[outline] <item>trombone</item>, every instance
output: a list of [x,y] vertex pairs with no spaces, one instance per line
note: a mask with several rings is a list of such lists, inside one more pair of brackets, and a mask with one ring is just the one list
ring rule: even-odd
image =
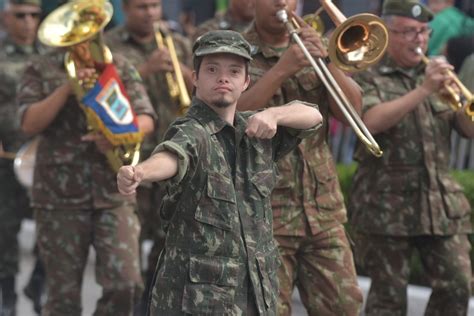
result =
[[[445,83],[444,87],[447,92],[447,95],[442,95],[441,98],[447,102],[452,108],[455,111],[465,107],[465,112],[468,117],[474,122],[474,96],[455,74],[455,73],[450,70],[447,70],[447,73],[459,89],[459,92],[455,91],[450,85]],[[416,48],[416,53],[421,56],[423,62],[427,65],[430,61],[429,59],[424,53],[420,46]]]
[[383,152],[358,115],[339,86],[322,59],[318,58],[315,60],[310,54],[297,33],[298,32],[296,23],[288,21],[288,13],[284,10],[279,10],[277,14],[278,19],[285,24],[292,38],[302,50],[304,54],[317,74],[340,109],[344,116],[355,132],[361,141],[372,154],[377,157],[382,157]]
[[178,102],[179,100],[179,106],[178,115],[184,115],[190,107],[191,102],[183,76],[177,55],[173,40],[168,31],[161,27],[159,22],[155,22],[153,26],[154,27],[155,37],[158,49],[167,48],[170,54],[172,65],[174,70],[174,74],[170,72],[166,72],[165,76],[170,96],[173,101]]

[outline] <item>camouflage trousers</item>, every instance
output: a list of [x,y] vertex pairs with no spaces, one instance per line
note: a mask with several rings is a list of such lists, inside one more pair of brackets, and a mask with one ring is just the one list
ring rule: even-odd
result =
[[47,210],[37,210],[35,214],[37,225],[37,239],[40,255],[45,267],[48,296],[42,311],[43,316],[64,316],[81,316],[81,291],[84,269],[87,261],[90,245],[94,247],[96,254],[96,262],[95,273],[98,284],[102,286],[102,297],[98,300],[95,315],[132,315],[133,307],[140,296],[143,288],[139,266],[139,250],[138,239],[140,228],[137,216],[132,205],[124,205],[110,209],[75,211]]
[[298,289],[303,303],[310,316],[316,315],[321,316],[329,315],[340,316],[358,316],[363,300],[363,295],[358,285],[351,248],[343,226],[339,225],[313,236],[298,237],[292,236],[275,236],[277,241],[282,261],[278,274],[280,285],[280,291],[278,309],[278,316],[291,316],[291,308],[292,294],[295,284]]
[[419,252],[423,268],[429,279],[433,290],[424,315],[466,315],[470,294],[471,265],[469,256],[470,244],[466,235],[397,237],[376,235],[356,234],[356,260],[367,272],[372,281],[366,304],[366,316],[406,315],[407,307],[407,288],[410,271],[410,265],[412,254],[415,249]]
[[27,217],[31,217],[31,211],[29,207],[29,200],[25,190],[14,178],[13,171],[5,170],[0,170],[0,178],[2,182],[0,185],[0,269],[0,279],[8,277],[15,276],[18,271],[19,255],[19,247],[17,237],[21,227],[22,220]]

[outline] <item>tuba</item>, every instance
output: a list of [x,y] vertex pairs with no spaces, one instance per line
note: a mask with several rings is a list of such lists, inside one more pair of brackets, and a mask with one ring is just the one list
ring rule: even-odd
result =
[[[38,31],[38,39],[47,46],[68,48],[64,60],[64,65],[76,96],[86,116],[89,132],[101,132],[114,147],[105,153],[108,163],[115,172],[123,165],[134,165],[138,163],[140,147],[143,136],[140,132],[122,137],[117,137],[104,127],[104,122],[94,114],[92,110],[84,106],[84,99],[95,85],[106,65],[112,65],[113,58],[109,48],[105,45],[101,32],[112,18],[113,10],[111,3],[106,0],[97,0],[93,1],[83,0],[75,0],[62,5],[48,15],[41,24]],[[77,71],[82,68],[95,68],[98,74],[84,80],[78,80]],[[133,111],[128,107],[129,111],[122,113],[129,120],[136,120]],[[113,111],[112,107],[107,103],[108,108],[103,109],[108,112]],[[110,101],[115,96],[110,94]]]
[[154,27],[155,37],[158,49],[162,49],[166,46],[169,51],[174,72],[175,73],[167,72],[165,76],[170,96],[173,101],[179,103],[178,115],[184,115],[190,107],[191,102],[184,79],[180,66],[176,51],[173,40],[167,29],[161,26],[159,22],[155,22],[153,26]]
[[[465,107],[465,113],[474,123],[474,95],[461,81],[452,70],[447,70],[447,74],[458,88],[459,92],[452,88],[449,84],[445,84],[444,87],[447,93],[447,94],[438,95],[440,98],[449,104],[454,111],[456,111]],[[429,59],[423,52],[421,47],[416,47],[416,53],[420,55],[423,63],[427,64],[429,63]]]
[[[353,72],[362,70],[375,63],[381,58],[388,44],[388,31],[381,19],[370,14],[360,14],[349,19],[345,19],[341,12],[333,5],[331,1],[321,1],[323,6],[333,20],[337,18],[337,23],[341,23],[334,32],[329,43],[329,57],[336,66],[344,71]],[[315,60],[308,51],[298,34],[298,30],[299,26],[295,20],[289,20],[286,10],[281,10],[276,13],[279,20],[284,23],[291,37],[301,49],[322,82],[323,83],[359,139],[372,154],[377,157],[381,157],[383,152],[363,122],[330,72],[325,62],[320,58]],[[380,37],[382,42],[377,42]],[[361,20],[356,17],[362,16]]]

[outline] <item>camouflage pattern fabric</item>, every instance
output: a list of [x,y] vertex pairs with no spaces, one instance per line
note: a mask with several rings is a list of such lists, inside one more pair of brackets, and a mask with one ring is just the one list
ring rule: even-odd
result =
[[[42,133],[43,137],[38,147],[32,195],[33,207],[43,209],[80,210],[93,208],[97,209],[113,207],[121,204],[129,199],[119,194],[116,185],[116,175],[109,166],[104,155],[100,153],[94,143],[81,141],[81,136],[88,134],[86,118],[75,97],[71,95],[55,119]],[[67,80],[66,73],[62,66],[64,54],[56,51],[44,57],[34,59],[26,70],[19,87],[18,101],[20,105],[19,113],[20,119],[24,112],[31,104],[42,100],[48,96]],[[147,114],[154,118],[155,114],[151,105],[140,77],[135,68],[122,57],[116,54],[114,60],[132,105],[137,115]]]
[[[292,260],[296,260],[297,264],[293,266],[282,266],[279,275],[296,275],[297,270],[312,270],[312,261],[323,247],[318,246],[325,241],[321,236],[335,227],[343,231],[342,223],[346,222],[346,211],[334,163],[328,143],[329,121],[329,107],[327,90],[310,67],[303,69],[294,76],[286,80],[271,99],[268,106],[277,106],[298,99],[318,105],[323,118],[323,126],[316,135],[305,139],[278,163],[279,176],[272,197],[274,234],[281,243],[286,239],[300,245],[306,245],[312,252],[304,251],[300,257],[293,256]],[[362,293],[356,283],[353,260],[349,258],[342,272],[338,263],[353,256],[345,237],[337,243],[338,249],[333,249],[333,254],[320,254],[326,257],[339,258],[331,264],[321,265],[316,269],[323,271],[328,269],[325,273],[333,278],[329,281],[332,288],[342,288],[340,292],[332,292],[333,296],[329,301],[338,301],[347,297],[352,307],[345,307],[356,312],[362,304]],[[251,82],[255,82],[277,63],[283,51],[274,49],[261,41],[254,24],[244,35],[253,47],[250,69]],[[307,302],[318,300],[313,295],[319,280],[298,274],[298,278],[306,278],[314,283],[300,282],[296,279],[281,285],[280,306],[284,306],[287,301],[284,293],[291,293],[296,284],[301,292],[306,292],[311,296]],[[278,311],[283,315],[288,312],[288,307]],[[314,306],[306,305],[307,310],[315,310]],[[331,271],[337,271],[341,274],[332,274]],[[341,275],[352,276],[347,278],[341,278]]]
[[41,257],[45,265],[48,294],[48,298],[41,315],[62,315],[81,316],[81,299],[82,277],[87,261],[90,244],[94,247],[96,254],[96,280],[102,288],[102,296],[98,302],[94,315],[132,315],[133,306],[141,293],[141,278],[138,257],[139,252],[138,238],[140,227],[133,205],[125,204],[115,208],[100,210],[69,211],[57,210],[37,210],[35,214],[37,225],[38,244]]
[[[164,134],[168,127],[175,119],[179,108],[179,104],[171,99],[164,73],[151,75],[143,79],[146,88],[152,104],[158,116],[158,120],[156,123],[154,134],[146,140],[142,147],[143,158],[147,158],[155,147],[162,139]],[[119,26],[106,33],[106,41],[112,52],[118,52],[124,56],[136,67],[142,65],[157,48],[156,40],[145,44],[137,43],[133,38],[125,26]],[[192,63],[191,45],[189,41],[179,34],[173,33],[172,36],[178,59],[181,63],[191,67]]]
[[[17,235],[20,229],[22,219],[32,214],[29,205],[29,198],[27,192],[17,181],[13,171],[13,159],[0,158],[0,254],[0,279],[10,276],[14,276],[18,271],[18,246]],[[16,117],[17,107],[15,100],[17,86],[29,58],[40,52],[41,48],[33,46],[19,46],[15,44],[7,37],[0,45],[0,141],[5,151],[15,153],[28,139],[22,134]]]
[[[470,206],[462,190],[449,173],[450,136],[453,127],[462,135],[462,131],[457,126],[454,113],[448,105],[443,103],[434,95],[409,113],[396,125],[390,129],[374,136],[385,154],[380,158],[375,158],[359,147],[355,158],[359,163],[359,167],[354,177],[350,201],[351,223],[357,230],[367,233],[397,236],[432,235],[447,235],[472,232],[470,221]],[[379,66],[359,75],[357,79],[364,90],[364,112],[377,104],[398,98],[406,94],[422,82],[424,75],[424,64],[409,72],[395,66],[393,61],[387,58]]]
[[[172,124],[163,141],[154,152],[169,151],[177,155],[179,162],[178,174],[166,182],[168,193],[160,209],[160,216],[165,223],[166,243],[158,264],[151,302],[151,315],[243,315],[254,302],[257,315],[276,315],[278,288],[277,270],[279,263],[279,256],[272,234],[272,214],[270,204],[270,194],[275,181],[274,164],[268,161],[275,161],[296,146],[300,138],[314,133],[314,129],[302,131],[280,128],[273,139],[248,138],[245,134],[246,120],[251,112],[237,113],[234,122],[235,128],[224,121],[211,109],[201,101],[194,97],[192,106],[185,117]],[[228,162],[227,152],[235,152],[234,169]],[[230,140],[236,141],[231,146]]]
[[[134,300],[141,295],[141,281],[138,257],[138,242],[139,226],[135,211],[134,201],[119,194],[116,185],[116,175],[109,166],[104,155],[99,152],[95,144],[81,141],[81,136],[87,134],[87,124],[85,116],[74,96],[71,95],[53,121],[42,133],[42,139],[38,147],[32,198],[38,229],[38,238],[40,255],[44,262],[47,279],[48,294],[44,315],[80,315],[80,297],[82,269],[86,259],[89,245],[96,247],[98,280],[103,287],[103,297],[97,302],[96,315],[131,315]],[[62,65],[63,54],[59,51],[55,51],[50,54],[33,60],[23,76],[19,90],[20,117],[31,104],[43,100],[68,80]],[[149,115],[155,119],[155,115],[136,69],[122,57],[115,53],[114,60],[132,105],[137,115]]]
[[415,249],[419,252],[424,270],[433,289],[424,315],[436,316],[453,315],[467,315],[467,309],[471,291],[470,287],[471,263],[469,259],[470,244],[465,234],[445,236],[388,236],[365,234],[357,234],[356,260],[368,272],[372,280],[372,284],[368,297],[365,315],[370,316],[405,316],[407,309],[407,299],[406,290],[411,264],[410,259]]
[[[470,291],[469,281],[471,276],[469,249],[466,234],[472,232],[470,221],[470,206],[460,187],[449,174],[450,134],[453,128],[462,134],[457,124],[454,113],[449,106],[433,95],[408,114],[397,124],[388,130],[377,134],[375,138],[385,153],[381,158],[375,158],[359,147],[355,156],[359,163],[353,182],[350,199],[350,216],[353,229],[358,232],[356,256],[372,278],[372,286],[367,305],[369,315],[403,315],[406,308],[406,293],[411,255],[414,249],[418,250],[434,291],[427,308],[427,315],[465,315]],[[378,104],[396,99],[406,94],[422,83],[425,68],[423,64],[408,70],[399,67],[387,56],[379,65],[356,77],[364,90],[364,112]]]
[[216,30],[230,30],[242,33],[249,27],[251,23],[243,23],[236,20],[232,18],[228,10],[224,12],[217,12],[214,18],[211,19],[204,22],[197,27],[196,31],[193,35],[193,42],[200,36],[209,31]]

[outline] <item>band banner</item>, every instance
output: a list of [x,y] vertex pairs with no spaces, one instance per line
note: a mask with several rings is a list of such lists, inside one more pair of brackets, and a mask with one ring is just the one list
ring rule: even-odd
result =
[[93,128],[101,131],[108,140],[115,146],[127,144],[135,144],[142,141],[143,135],[139,130],[136,116],[131,105],[127,94],[114,65],[108,64],[96,82],[95,86],[82,98],[82,105],[88,118],[88,122],[92,122],[96,125]]

